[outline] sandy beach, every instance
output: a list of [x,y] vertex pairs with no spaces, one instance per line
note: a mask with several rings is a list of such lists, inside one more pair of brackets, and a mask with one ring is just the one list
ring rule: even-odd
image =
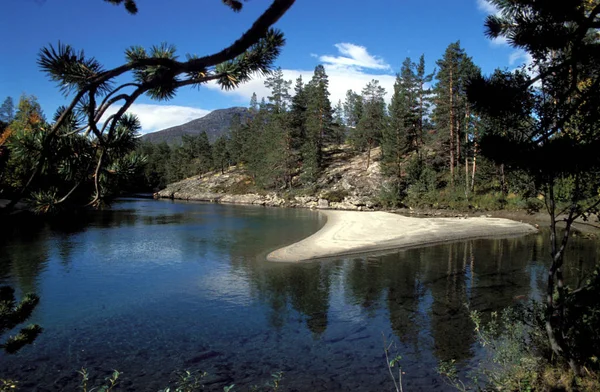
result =
[[473,217],[465,218],[413,218],[385,212],[326,211],[319,211],[327,217],[327,222],[321,230],[301,241],[271,252],[266,258],[271,261],[293,262],[397,249],[466,239],[522,235],[534,233],[538,230],[529,224],[500,218]]

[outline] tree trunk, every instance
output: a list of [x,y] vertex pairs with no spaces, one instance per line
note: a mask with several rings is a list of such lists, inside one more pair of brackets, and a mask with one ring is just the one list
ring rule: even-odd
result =
[[477,150],[478,146],[477,141],[477,133],[475,129],[474,133],[473,142],[474,142],[473,155],[472,175],[471,176],[471,191],[473,194],[474,190],[474,182],[476,171],[476,166]]
[[[574,205],[570,210],[568,218],[565,219],[566,225],[559,247],[556,232],[556,212],[555,197],[553,187],[554,184],[552,180],[548,186],[546,203],[551,220],[550,225],[550,236],[552,264],[548,272],[546,308],[546,320],[545,325],[550,345],[554,354],[565,359],[575,374],[580,375],[580,370],[578,364],[568,351],[564,347],[564,343],[562,340],[564,316],[564,305],[565,295],[562,268],[564,258],[564,254],[574,219],[575,210]],[[554,301],[554,294],[556,290],[558,300]]]
[[464,155],[465,169],[465,195],[468,203],[469,197],[469,192],[470,188],[469,181],[469,170],[468,157],[467,148],[469,140],[469,109],[467,108],[465,112],[465,151]]
[[454,185],[454,118],[453,95],[453,76],[452,69],[450,69],[449,93],[450,103],[450,139],[450,164],[451,184]]
[[370,138],[368,141],[367,162],[366,169],[367,170],[368,170],[370,163],[370,157],[371,151],[372,141]]
[[506,188],[505,175],[504,168],[504,164],[500,164],[499,171],[500,169],[501,185],[501,192],[504,197],[506,197],[507,192]]
[[[420,146],[423,146],[423,108],[424,104],[423,91],[424,85],[422,81],[420,85],[419,96],[419,117],[418,122],[419,126],[418,133],[419,131],[418,137]],[[420,154],[420,149],[419,147],[418,154]]]

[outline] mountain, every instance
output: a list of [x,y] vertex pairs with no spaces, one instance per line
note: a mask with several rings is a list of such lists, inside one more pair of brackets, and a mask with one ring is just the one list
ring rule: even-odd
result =
[[219,136],[229,133],[230,127],[234,118],[239,117],[243,124],[250,116],[248,108],[242,107],[233,107],[231,108],[214,110],[205,116],[191,121],[187,123],[162,130],[146,134],[141,137],[141,140],[153,143],[157,143],[166,142],[172,145],[177,145],[181,143],[182,135],[197,135],[203,132],[206,132],[210,142],[214,142]]

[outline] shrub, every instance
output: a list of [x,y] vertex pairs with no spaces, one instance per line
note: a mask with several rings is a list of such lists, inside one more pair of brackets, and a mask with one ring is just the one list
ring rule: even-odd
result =
[[325,193],[320,197],[324,199],[325,199],[329,202],[333,202],[337,203],[342,202],[348,195],[349,197],[349,192],[346,190],[332,190]]

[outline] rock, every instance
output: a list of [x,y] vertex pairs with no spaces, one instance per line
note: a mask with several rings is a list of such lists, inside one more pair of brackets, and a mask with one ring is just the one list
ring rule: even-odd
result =
[[[227,169],[225,173],[217,172],[211,172],[185,179],[176,183],[170,184],[164,189],[155,194],[155,198],[164,198],[238,204],[250,204],[267,206],[354,210],[371,210],[375,208],[374,198],[383,184],[383,178],[380,172],[379,166],[381,154],[380,148],[373,149],[371,153],[371,164],[366,168],[366,154],[355,154],[349,146],[336,146],[331,155],[328,166],[324,168],[320,177],[316,182],[314,195],[297,196],[285,198],[275,191],[264,194],[254,193],[256,188],[254,181],[247,173],[243,165],[239,167],[234,166]],[[348,195],[340,202],[330,202],[328,197],[322,197],[332,192]],[[299,178],[293,178],[291,183],[298,184]]]

